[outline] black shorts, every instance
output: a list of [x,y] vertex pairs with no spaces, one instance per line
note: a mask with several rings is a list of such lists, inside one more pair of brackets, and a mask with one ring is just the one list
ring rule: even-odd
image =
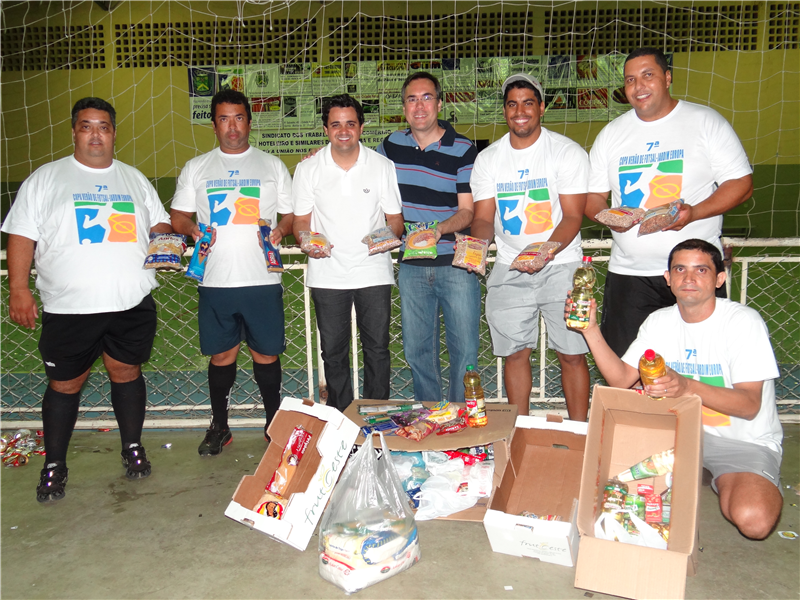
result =
[[[614,352],[621,357],[636,338],[640,327],[649,315],[657,310],[674,305],[676,300],[663,276],[644,277],[624,275],[608,272],[605,283],[601,323],[601,331],[606,341]],[[727,298],[726,288],[724,285],[716,290],[716,297]]]
[[42,332],[38,346],[48,378],[55,381],[69,381],[85,373],[103,353],[124,364],[139,365],[149,360],[155,336],[157,321],[156,303],[149,293],[139,305],[125,311],[87,314],[59,314],[42,312]]

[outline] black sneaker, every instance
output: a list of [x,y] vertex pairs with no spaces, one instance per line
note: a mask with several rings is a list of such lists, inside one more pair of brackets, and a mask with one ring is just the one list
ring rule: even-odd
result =
[[126,467],[126,477],[131,480],[141,479],[147,477],[151,474],[151,464],[147,459],[145,449],[138,443],[131,444],[121,452],[123,466]]
[[40,477],[40,481],[37,487],[37,501],[41,503],[53,502],[62,499],[65,495],[65,486],[68,480],[68,469],[64,462],[53,462],[48,464],[41,470]]
[[228,426],[222,427],[213,422],[208,429],[203,440],[198,448],[198,453],[202,456],[217,455],[221,453],[224,446],[229,445],[232,441],[232,434]]

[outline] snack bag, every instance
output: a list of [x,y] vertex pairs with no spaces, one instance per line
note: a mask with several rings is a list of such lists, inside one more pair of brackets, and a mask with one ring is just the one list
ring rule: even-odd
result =
[[281,461],[270,481],[266,487],[266,491],[276,494],[282,497],[285,494],[294,473],[307,448],[312,435],[302,427],[295,427],[284,448]]
[[390,227],[386,226],[376,230],[364,237],[361,241],[368,246],[368,254],[371,255],[389,251],[402,245],[402,241],[396,236]]
[[267,491],[266,490],[254,508],[254,511],[260,514],[278,519],[282,519],[286,508],[287,500],[279,495]]
[[419,442],[426,437],[437,430],[439,426],[435,423],[424,419],[421,419],[407,426],[399,428],[395,431],[396,435]]
[[516,257],[510,266],[508,270],[520,270],[520,267],[530,265],[537,270],[543,268],[547,262],[561,245],[559,242],[541,242],[530,244]]
[[350,594],[400,573],[418,562],[420,554],[416,523],[409,499],[401,483],[382,434],[380,435],[383,452],[379,460],[376,455],[371,436],[367,436],[363,445],[347,462],[321,519],[319,533],[319,575]]
[[304,251],[310,251],[314,249],[317,249],[322,251],[325,257],[331,256],[331,245],[325,236],[321,233],[306,231],[300,231],[300,248]]
[[194,250],[185,276],[194,279],[202,283],[206,266],[211,250],[211,243],[213,232],[213,227],[201,223],[197,223],[203,235],[195,244]]
[[271,230],[271,220],[259,219],[258,222],[262,249],[265,255],[267,267],[269,272],[283,273],[284,269],[280,254],[275,246],[271,242],[269,238]]
[[184,235],[172,233],[150,233],[150,241],[146,258],[144,264],[144,269],[171,270],[182,270],[181,259],[187,247]]
[[406,233],[406,242],[405,250],[403,254],[403,260],[418,259],[433,259],[438,256],[436,244],[435,231],[438,221],[433,221],[428,223],[405,223]]
[[679,213],[679,208],[683,201],[677,200],[668,204],[656,207],[651,209],[646,212],[639,226],[637,237],[662,231],[677,221]]
[[595,215],[595,219],[599,222],[606,225],[628,229],[641,221],[646,213],[645,209],[639,208],[618,207],[603,210]]
[[482,239],[469,236],[458,233],[455,233],[456,241],[456,249],[452,265],[461,268],[469,269],[481,275],[485,275],[488,251],[488,242]]

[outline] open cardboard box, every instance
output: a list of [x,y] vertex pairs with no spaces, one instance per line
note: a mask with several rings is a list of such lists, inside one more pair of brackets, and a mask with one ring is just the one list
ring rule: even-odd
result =
[[[495,489],[500,483],[508,461],[509,446],[513,435],[517,411],[515,405],[486,403],[488,421],[487,426],[480,428],[467,428],[455,434],[437,435],[433,433],[419,442],[394,435],[384,435],[389,450],[409,452],[454,450],[461,448],[493,444],[494,450],[495,471],[493,484]],[[440,519],[447,520],[472,521],[482,521],[490,498],[480,498],[475,506]],[[367,424],[359,413],[359,406],[375,406],[398,403],[392,401],[370,400],[361,399],[355,401],[344,411],[344,415],[360,428]],[[360,431],[355,443],[360,445],[366,440]],[[424,402],[425,407],[429,408],[436,403]]]
[[[334,408],[312,402],[286,397],[282,402],[279,410],[269,427],[268,432],[272,441],[253,475],[247,475],[242,478],[225,512],[228,517],[251,527],[300,550],[305,550],[342,471],[358,432],[359,427]],[[254,509],[281,460],[284,448],[293,430],[300,425],[313,436],[289,484],[286,495],[288,502],[282,520],[257,513]]]
[[[697,538],[698,500],[702,471],[702,443],[701,400],[697,395],[655,401],[635,391],[596,386],[593,393],[581,482],[577,523],[581,538],[574,587],[635,599],[668,598],[684,598],[686,575],[695,575],[697,566]],[[604,486],[608,480],[643,459],[674,447],[675,453],[670,531],[667,551],[599,539],[594,536],[594,525],[601,512]],[[639,481],[653,484],[656,492],[666,489],[665,476]]]
[[[576,520],[584,452],[588,424],[566,420],[550,414],[547,418],[526,416],[517,417],[516,428],[510,449],[510,458],[501,482],[490,502],[483,522],[493,551],[518,556],[526,556],[565,566],[574,566],[577,557],[579,538]],[[520,516],[524,510],[539,516],[555,515],[562,521],[550,521]]]

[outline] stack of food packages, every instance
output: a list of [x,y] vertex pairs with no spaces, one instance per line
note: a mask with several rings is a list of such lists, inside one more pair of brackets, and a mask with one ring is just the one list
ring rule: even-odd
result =
[[32,455],[44,455],[43,432],[38,430],[35,433],[28,429],[19,429],[14,434],[8,433],[3,434],[0,438],[0,455],[3,465],[7,467],[15,467],[27,465]]
[[362,429],[362,433],[366,436],[382,430],[387,435],[392,434],[416,441],[420,441],[432,433],[443,435],[457,433],[467,428],[467,417],[465,408],[443,401],[428,409],[420,403],[411,403],[381,406],[359,406],[359,413],[367,424]]
[[[672,488],[672,471],[674,463],[674,448],[647,458],[609,480],[603,491],[602,513],[611,514],[623,527],[630,538],[637,538],[643,533],[638,529],[648,526],[657,533],[665,542],[669,541]],[[653,484],[640,483],[641,480],[652,479],[665,475],[664,484],[666,489],[660,490],[655,489]],[[616,537],[616,541],[629,541]],[[604,518],[601,513],[600,519]]]
[[279,519],[283,518],[287,503],[286,492],[299,463],[305,452],[313,435],[302,427],[298,426],[294,428],[284,448],[279,465],[265,488],[264,494],[253,509],[260,514]]

